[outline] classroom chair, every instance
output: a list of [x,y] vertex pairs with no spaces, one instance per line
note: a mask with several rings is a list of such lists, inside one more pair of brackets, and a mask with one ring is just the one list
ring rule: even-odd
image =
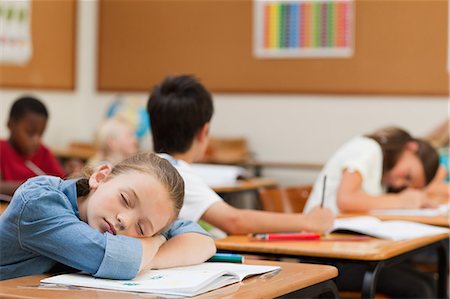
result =
[[302,212],[308,198],[310,194],[312,189],[312,185],[306,185],[302,186],[294,186],[283,188],[265,188],[259,190],[259,197],[263,210],[268,211],[274,212],[293,213],[298,213]]

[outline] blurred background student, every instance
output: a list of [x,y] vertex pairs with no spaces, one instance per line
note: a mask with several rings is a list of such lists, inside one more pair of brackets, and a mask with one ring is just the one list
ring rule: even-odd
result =
[[97,151],[94,157],[93,157],[88,161],[88,165],[93,168],[100,166],[105,163],[114,164],[131,155],[137,153],[139,149],[134,127],[125,121],[118,118],[111,118],[104,121],[99,128],[96,135],[96,143]]
[[428,142],[414,138],[403,129],[392,127],[387,127],[368,135],[355,137],[341,147],[328,161],[317,179],[312,192],[305,207],[307,211],[320,202],[321,193],[323,182],[323,176],[327,175],[326,196],[326,205],[336,212],[365,212],[376,209],[415,209],[435,206],[439,202],[445,202],[448,198],[447,189],[441,176],[434,180],[439,168],[439,160],[437,152]]
[[[29,178],[40,175],[48,175],[64,177],[64,172],[60,164],[47,147],[42,144],[42,137],[46,127],[49,114],[44,104],[36,98],[31,96],[23,96],[16,100],[12,106],[9,115],[7,125],[9,132],[9,138],[6,140],[0,140],[0,193],[6,195],[12,195],[17,188]],[[8,197],[2,195],[2,199],[7,199]]]

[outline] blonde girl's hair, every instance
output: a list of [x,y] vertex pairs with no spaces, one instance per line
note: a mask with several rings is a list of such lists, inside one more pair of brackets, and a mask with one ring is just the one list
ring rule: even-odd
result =
[[[180,211],[183,205],[184,197],[184,181],[176,169],[166,160],[152,153],[138,153],[123,160],[114,165],[108,179],[118,175],[133,171],[149,174],[159,181],[166,189],[168,191],[170,199],[173,204],[174,210],[173,221],[177,218]],[[78,180],[76,184],[77,192],[77,196],[85,196],[90,193],[89,181],[89,177],[95,171],[91,168],[86,167],[83,171],[82,178]]]
[[400,128],[394,127],[388,127],[377,130],[373,133],[365,136],[374,139],[378,144],[379,142],[383,155],[383,175],[393,168],[398,161],[408,142],[412,141],[418,143],[418,148],[416,155],[420,160],[424,169],[426,181],[426,185],[430,183],[434,177],[439,166],[439,157],[437,152],[429,142],[412,137],[408,132]]

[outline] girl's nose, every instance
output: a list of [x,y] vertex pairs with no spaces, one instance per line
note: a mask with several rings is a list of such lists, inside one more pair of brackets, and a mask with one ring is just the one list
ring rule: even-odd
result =
[[127,229],[129,225],[129,221],[128,218],[129,218],[125,213],[121,213],[117,215],[118,225],[118,229],[123,231]]

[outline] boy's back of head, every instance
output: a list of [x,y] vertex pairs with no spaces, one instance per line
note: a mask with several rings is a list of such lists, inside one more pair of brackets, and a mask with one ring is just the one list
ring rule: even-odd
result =
[[170,154],[183,153],[189,150],[196,135],[204,125],[211,120],[213,113],[213,102],[210,94],[202,84],[193,76],[181,75],[164,79],[160,85],[155,86],[149,98],[147,105],[147,109],[150,116],[150,121],[153,139],[154,151],[158,153],[166,153]]

